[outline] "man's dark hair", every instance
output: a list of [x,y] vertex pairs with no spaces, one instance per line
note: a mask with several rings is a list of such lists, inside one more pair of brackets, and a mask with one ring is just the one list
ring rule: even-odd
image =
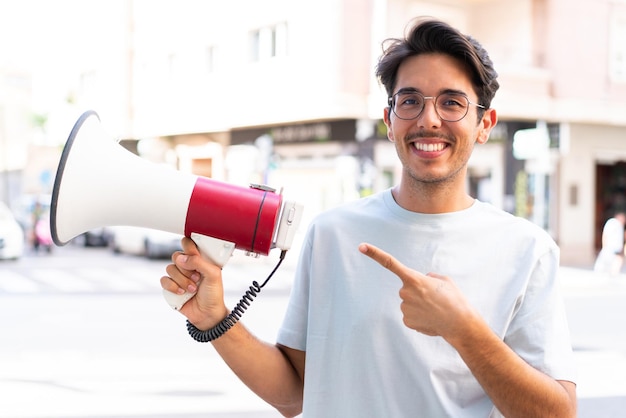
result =
[[[404,39],[389,38],[383,42],[383,54],[379,60],[376,70],[376,75],[380,83],[384,86],[389,97],[393,96],[396,85],[398,68],[408,58],[425,53],[441,53],[453,57],[466,64],[471,76],[471,81],[478,97],[478,103],[489,109],[492,100],[499,86],[496,72],[486,50],[474,38],[465,35],[446,23],[431,19],[418,19],[408,32]],[[481,111],[478,118],[482,117]]]

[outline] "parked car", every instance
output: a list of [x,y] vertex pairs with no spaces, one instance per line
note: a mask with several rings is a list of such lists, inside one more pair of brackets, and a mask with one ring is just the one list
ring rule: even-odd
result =
[[106,247],[108,244],[108,236],[106,228],[99,227],[85,232],[72,239],[72,243],[75,245],[87,247]]
[[145,228],[126,226],[115,227],[107,228],[108,244],[111,249],[116,253],[121,253],[145,256],[151,259],[167,258],[174,252],[181,249],[181,235],[163,231]]
[[18,259],[24,254],[25,240],[25,236],[24,231],[9,208],[2,202],[0,202],[0,259]]

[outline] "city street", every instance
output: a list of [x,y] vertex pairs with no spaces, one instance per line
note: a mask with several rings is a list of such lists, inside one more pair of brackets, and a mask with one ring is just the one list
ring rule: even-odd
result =
[[[113,254],[105,248],[81,248],[71,245],[54,249],[53,254],[29,254],[17,262],[0,262],[0,418],[113,418],[128,417],[149,418],[250,417],[269,418],[280,416],[242,385],[208,345],[196,343],[187,335],[183,317],[165,304],[158,281],[168,261]],[[564,267],[562,271],[563,286],[580,376],[578,387],[580,418],[621,417],[626,406],[626,333],[622,330],[626,314],[626,274],[614,279],[596,277],[591,271]],[[245,313],[243,321],[261,338],[273,341],[285,308],[297,252],[293,252]],[[235,304],[254,279],[261,282],[274,266],[279,253],[253,260],[238,253],[224,268],[229,306]]]
[[[108,249],[68,247],[55,248],[54,254],[24,257],[19,262],[0,262],[0,418],[137,417],[256,417],[267,418],[280,416],[243,386],[217,356],[210,345],[197,343],[188,336],[183,316],[171,309],[163,299],[159,283],[168,260],[148,260],[140,257],[112,254]],[[245,322],[260,336],[272,340],[281,318],[289,286],[280,270],[244,315]],[[261,281],[271,270],[275,261],[271,254],[265,258],[231,262],[223,269],[229,272],[227,295],[230,306],[235,304],[253,280]],[[251,263],[255,265],[254,273],[264,277],[246,277],[246,269]]]

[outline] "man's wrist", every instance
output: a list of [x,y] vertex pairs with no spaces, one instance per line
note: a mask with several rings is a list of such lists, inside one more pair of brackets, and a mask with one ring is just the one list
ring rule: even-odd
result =
[[[200,331],[205,331],[213,328],[226,319],[231,312],[224,306],[223,311],[219,316],[213,313],[202,315],[202,318],[195,318],[192,316],[187,318],[190,323]],[[218,318],[217,320],[214,318]]]
[[187,330],[190,336],[196,341],[204,343],[214,341],[223,335],[238,322],[239,316],[229,313],[223,320],[211,327],[204,329],[199,328],[188,319],[186,323]]

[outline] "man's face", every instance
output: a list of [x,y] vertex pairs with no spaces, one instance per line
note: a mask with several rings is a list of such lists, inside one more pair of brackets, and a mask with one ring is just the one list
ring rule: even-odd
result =
[[[435,110],[434,100],[426,100],[424,109],[416,119],[408,120],[399,119],[390,109],[386,109],[384,117],[388,130],[388,137],[395,144],[398,155],[403,167],[403,179],[423,183],[448,182],[452,181],[463,182],[467,162],[472,152],[475,143],[486,143],[491,128],[496,124],[496,113],[491,109],[486,110],[480,122],[477,121],[477,106],[470,105],[467,115],[461,120],[454,122],[442,121]],[[477,97],[464,64],[447,55],[441,54],[421,54],[406,60],[399,68],[394,94],[402,89],[412,89],[426,96],[436,96],[445,91],[463,92],[472,103],[477,103]]]

